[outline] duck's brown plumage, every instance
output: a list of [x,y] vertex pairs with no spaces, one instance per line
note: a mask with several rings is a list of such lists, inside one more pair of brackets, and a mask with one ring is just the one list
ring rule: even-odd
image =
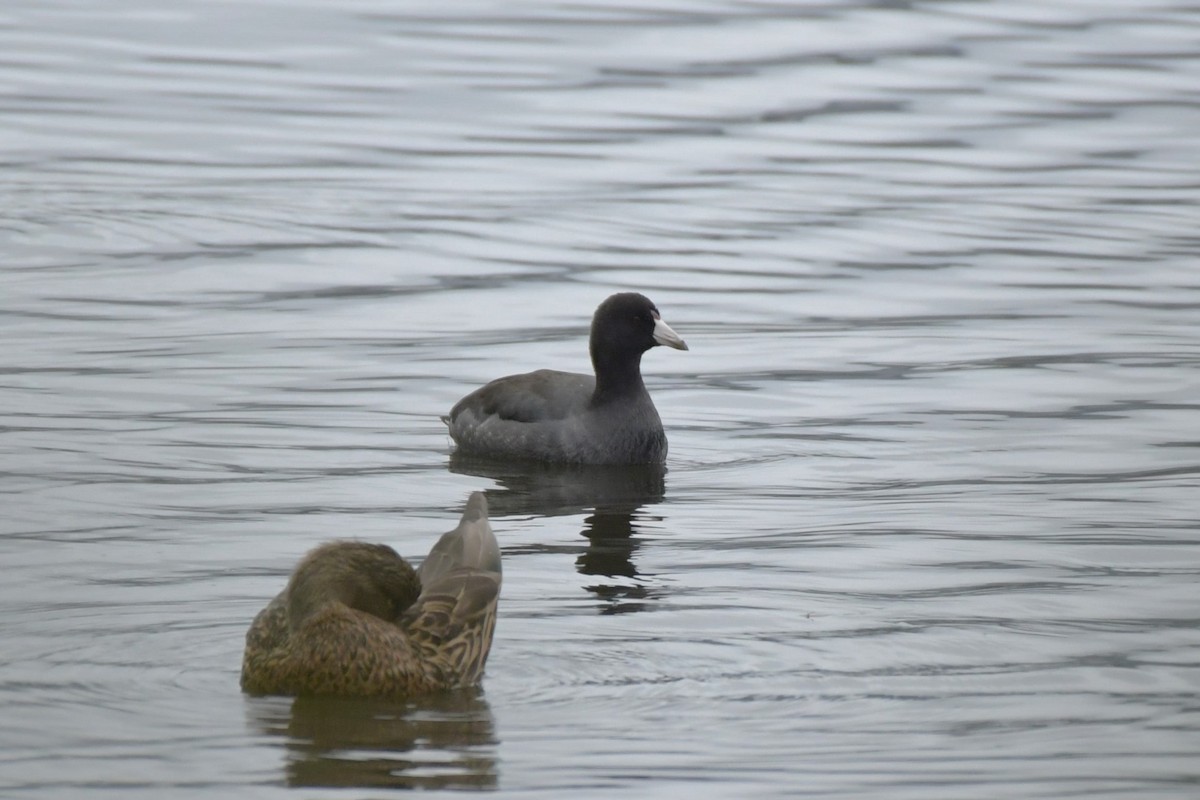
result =
[[286,588],[257,616],[247,634],[241,680],[243,691],[255,694],[369,696],[411,696],[475,685],[481,677],[493,637],[501,578],[500,550],[488,523],[485,496],[473,493],[458,527],[442,536],[417,572],[389,546],[349,541],[330,542],[314,549],[299,563]]

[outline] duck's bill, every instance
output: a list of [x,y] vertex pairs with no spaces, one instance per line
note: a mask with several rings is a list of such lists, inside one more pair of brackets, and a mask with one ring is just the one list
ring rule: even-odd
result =
[[656,317],[654,330],[652,335],[654,340],[657,344],[666,346],[685,351],[689,349],[685,341],[669,326],[660,318]]

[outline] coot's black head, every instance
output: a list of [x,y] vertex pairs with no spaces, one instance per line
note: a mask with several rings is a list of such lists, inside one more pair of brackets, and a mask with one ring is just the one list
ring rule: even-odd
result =
[[689,349],[683,339],[663,321],[658,310],[652,302],[642,294],[630,292],[615,294],[606,299],[596,310],[592,323],[590,345],[593,361],[632,356],[636,361],[643,352],[657,345],[663,345],[682,350]]

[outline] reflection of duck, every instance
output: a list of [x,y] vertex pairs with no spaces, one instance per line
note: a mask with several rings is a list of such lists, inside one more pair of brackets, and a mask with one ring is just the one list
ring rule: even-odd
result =
[[482,456],[577,464],[651,464],[666,461],[667,443],[660,417],[643,382],[639,367],[643,353],[659,344],[686,351],[687,345],[662,319],[657,309],[649,299],[638,293],[613,294],[596,309],[588,343],[595,375],[543,370],[496,379],[461,399],[444,419],[459,451]]
[[330,542],[313,550],[299,564],[285,589],[257,616],[247,634],[242,673],[242,688],[252,694],[372,696],[407,696],[475,685],[481,676],[492,641],[501,578],[500,549],[487,520],[487,503],[482,493],[472,493],[458,527],[440,537],[417,572],[388,546],[348,541]]
[[[640,543],[637,533],[641,523],[653,517],[642,511],[643,507],[661,502],[665,493],[665,467],[660,465],[593,466],[579,465],[545,465],[509,462],[465,456],[457,452],[451,455],[449,467],[452,472],[496,480],[500,487],[486,491],[490,507],[496,516],[550,516],[573,515],[592,510],[585,520],[581,533],[589,543],[578,555],[576,565],[581,574],[630,580],[606,582],[585,587],[606,602],[602,613],[619,613],[644,609],[656,592],[646,585],[633,562]],[[522,549],[529,551],[562,550],[548,545],[535,544]]]
[[406,700],[393,700],[377,698],[301,697],[285,704],[268,697],[247,704],[258,728],[267,735],[282,738],[287,750],[286,781],[292,787],[458,788],[463,789],[495,788],[498,781],[495,726],[489,706],[478,690],[471,689]]

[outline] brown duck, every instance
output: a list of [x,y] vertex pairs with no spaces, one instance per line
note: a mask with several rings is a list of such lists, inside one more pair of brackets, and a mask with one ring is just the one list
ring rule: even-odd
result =
[[482,492],[472,493],[458,527],[442,536],[416,571],[389,546],[355,541],[335,541],[318,546],[300,562],[283,591],[256,617],[247,634],[241,677],[242,690],[255,694],[373,696],[412,696],[476,685],[480,680],[493,637],[501,578],[500,550],[487,519],[487,504]]

